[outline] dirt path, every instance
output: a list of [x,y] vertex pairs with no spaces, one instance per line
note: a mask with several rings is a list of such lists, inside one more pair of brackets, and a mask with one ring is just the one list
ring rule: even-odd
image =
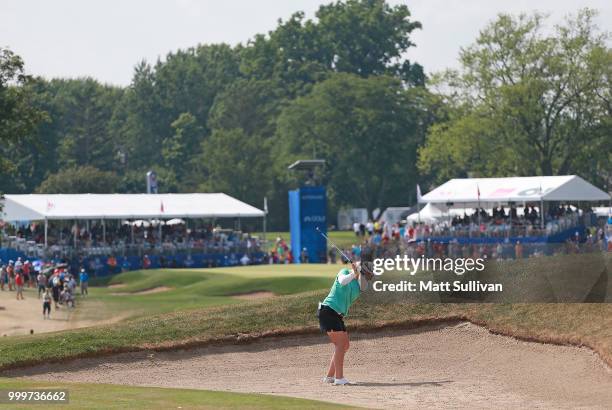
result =
[[37,298],[37,290],[27,287],[24,291],[24,300],[20,301],[16,300],[15,292],[4,291],[0,291],[0,336],[21,335],[30,334],[30,330],[33,330],[35,334],[96,325],[110,321],[87,320],[82,318],[83,313],[79,306],[80,301],[77,297],[77,306],[74,310],[62,306],[56,311],[52,306],[51,319],[44,319],[42,315],[42,300]]
[[491,334],[483,328],[466,323],[453,326],[407,331],[384,331],[374,334],[354,334],[346,365],[346,377],[358,384],[350,386],[332,386],[320,382],[332,350],[323,337],[312,336],[268,339],[243,346],[219,346],[178,352],[122,354],[111,358],[89,359],[54,365],[47,365],[11,372],[10,376],[20,376],[43,380],[57,380],[208,389],[285,395],[379,408],[609,408],[612,403],[612,373],[594,353],[586,349],[529,343]]

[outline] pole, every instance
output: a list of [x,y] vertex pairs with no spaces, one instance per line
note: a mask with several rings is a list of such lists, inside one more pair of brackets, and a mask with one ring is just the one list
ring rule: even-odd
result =
[[48,219],[46,218],[45,217],[44,235],[44,241],[45,249],[47,248],[48,244]]
[[78,222],[79,221],[75,220],[74,229],[74,235],[73,233],[74,241],[74,247],[76,250],[77,245],[77,241],[78,227]]
[[509,230],[508,237],[511,237],[512,231],[512,202],[509,201]]
[[267,197],[264,197],[264,206],[263,227],[263,242],[264,248],[266,251],[268,250],[267,245],[267,237],[266,239],[267,231],[267,216],[268,210],[267,201]]
[[103,219],[101,220],[103,232],[103,243],[106,244],[106,229],[105,220]]
[[545,232],[544,221],[544,204],[543,197],[541,197],[540,204],[540,211],[541,227],[540,227],[543,234]]

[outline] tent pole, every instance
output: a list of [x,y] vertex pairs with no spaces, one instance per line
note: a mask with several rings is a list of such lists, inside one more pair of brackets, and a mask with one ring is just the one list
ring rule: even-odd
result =
[[268,249],[267,244],[267,237],[266,239],[267,231],[267,197],[264,197],[264,206],[263,227],[263,247],[266,253]]
[[540,212],[541,226],[541,230],[544,235],[545,230],[544,229],[544,202],[543,197],[541,197],[540,202]]
[[45,218],[44,236],[44,243],[45,249],[47,248],[48,244],[48,220],[49,219]]
[[74,232],[73,236],[74,238],[74,247],[76,250],[77,244],[78,226],[78,220],[75,220],[74,228]]
[[103,235],[103,242],[106,246],[106,226],[105,221],[103,218],[101,221],[102,225]]
[[509,230],[508,237],[511,237],[512,235],[512,226],[513,228],[512,221],[512,203],[513,202],[509,201]]

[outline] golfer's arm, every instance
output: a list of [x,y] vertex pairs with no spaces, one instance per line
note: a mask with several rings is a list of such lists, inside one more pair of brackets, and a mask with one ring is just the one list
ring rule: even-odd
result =
[[358,282],[359,282],[359,286],[361,291],[366,291],[368,287],[368,282],[365,276],[365,275],[361,274],[363,275],[359,275]]
[[346,285],[356,278],[356,276],[354,272],[352,272],[346,275],[339,274],[338,276],[338,280],[340,284],[340,285],[344,286]]

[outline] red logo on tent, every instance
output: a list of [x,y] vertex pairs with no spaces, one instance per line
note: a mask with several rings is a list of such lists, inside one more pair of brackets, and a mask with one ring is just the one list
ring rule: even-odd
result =
[[496,197],[504,197],[506,196],[515,190],[514,188],[498,188],[498,189],[494,191],[491,195],[491,196]]

